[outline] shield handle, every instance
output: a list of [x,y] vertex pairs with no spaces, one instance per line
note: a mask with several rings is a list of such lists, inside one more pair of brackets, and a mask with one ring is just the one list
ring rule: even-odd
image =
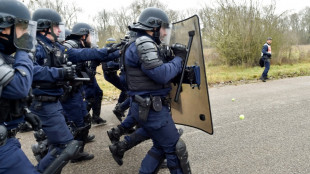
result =
[[194,29],[193,31],[189,31],[188,33],[189,37],[189,39],[187,47],[188,52],[187,52],[186,56],[182,69],[181,77],[177,88],[176,94],[174,100],[176,102],[178,102],[181,90],[182,84],[184,77],[185,69],[187,65],[190,52],[193,40],[195,33]]

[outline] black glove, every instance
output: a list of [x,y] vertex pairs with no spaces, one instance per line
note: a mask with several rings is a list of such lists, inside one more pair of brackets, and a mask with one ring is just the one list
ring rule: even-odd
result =
[[160,47],[160,51],[161,55],[163,55],[166,61],[170,61],[174,58],[173,53],[170,47],[166,45],[161,45]]
[[114,52],[118,50],[118,48],[116,47],[108,47],[106,48],[107,50],[108,55],[109,54]]
[[176,43],[172,45],[171,48],[173,51],[174,55],[182,58],[183,60],[184,61],[186,57],[187,52],[186,45],[181,44],[177,43]]
[[100,64],[100,61],[94,60],[92,60],[90,64],[91,69],[95,69],[96,71],[97,66],[101,65]]
[[73,66],[65,67],[63,69],[64,79],[69,80],[73,80],[75,77],[76,69],[75,71],[75,66],[71,65]]
[[34,131],[37,131],[42,128],[41,122],[38,116],[32,113],[31,113],[29,109],[26,109],[25,117],[25,121],[27,121],[31,124]]
[[19,47],[25,48],[23,50],[27,51],[28,52],[34,49],[33,41],[34,39],[32,36],[27,33],[25,33],[20,37],[15,39],[15,44]]

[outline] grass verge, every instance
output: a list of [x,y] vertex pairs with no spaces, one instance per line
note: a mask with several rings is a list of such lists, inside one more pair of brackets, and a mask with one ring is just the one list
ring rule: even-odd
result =
[[[264,69],[265,68],[257,67],[248,68],[237,66],[209,66],[206,68],[207,74],[208,85],[211,87],[217,84],[227,84],[244,82],[256,80],[260,77]],[[271,79],[278,79],[290,77],[305,76],[310,75],[310,62],[304,63],[299,63],[288,65],[290,64],[284,65],[272,65],[268,74]],[[101,88],[103,92],[103,100],[106,102],[111,102],[117,99],[119,95],[120,91],[111,84],[104,79],[102,70],[100,65],[97,69],[98,74],[96,76],[98,83]]]
[[[229,83],[241,81],[248,81],[255,80],[259,79],[264,69],[265,68],[257,67],[248,68],[236,66],[229,67],[231,66],[210,66],[206,68],[207,74],[208,84],[212,86],[212,85],[222,83]],[[305,76],[310,75],[310,63],[308,62],[306,63],[302,63],[282,65],[271,65],[271,67],[268,74],[270,78],[274,79],[278,79],[290,77]]]

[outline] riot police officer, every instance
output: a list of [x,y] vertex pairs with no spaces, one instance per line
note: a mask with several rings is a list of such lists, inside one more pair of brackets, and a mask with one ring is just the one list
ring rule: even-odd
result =
[[[75,49],[71,48],[66,49],[57,42],[60,37],[65,37],[65,29],[60,16],[55,10],[49,9],[37,9],[33,14],[32,19],[38,23],[37,28],[37,42],[35,59],[37,64],[34,68],[33,93],[35,96],[34,101],[31,106],[31,110],[39,116],[42,122],[42,128],[47,136],[49,147],[49,151],[43,159],[39,162],[38,167],[39,171],[44,171],[45,169],[51,162],[56,163],[63,153],[72,152],[70,151],[64,151],[68,143],[72,142],[73,136],[67,125],[62,111],[63,109],[59,100],[63,94],[64,82],[69,81],[74,81],[75,77],[75,66],[66,66],[67,61],[64,55],[66,53],[68,56],[68,60],[75,62],[79,61],[94,60],[103,61],[108,59],[109,50],[105,49]],[[78,156],[69,156],[72,157],[76,157],[73,159],[89,159],[87,153],[86,158],[83,153],[79,153]],[[62,165],[66,164],[65,162],[59,161]],[[118,57],[119,52],[117,51],[115,53]]]
[[[122,117],[126,116],[124,114],[124,113],[129,107],[129,100],[127,100],[127,90],[121,81],[119,75],[118,77],[117,72],[119,69],[119,60],[117,61],[102,62],[102,68],[104,75],[105,80],[106,80],[112,84],[121,91],[120,95],[119,96],[118,101],[114,109],[113,108],[113,112],[116,116],[119,121],[122,121]],[[117,44],[116,40],[113,38],[109,38],[106,40],[106,44],[105,47],[107,48],[111,47],[116,44]]]
[[164,63],[165,58],[160,56],[158,46],[167,35],[166,31],[169,27],[169,22],[168,17],[165,12],[160,9],[151,7],[143,10],[139,17],[138,22],[130,28],[137,32],[137,38],[125,49],[124,56],[124,67],[128,89],[128,93],[132,100],[129,112],[150,137],[153,141],[153,145],[142,162],[139,173],[152,173],[156,171],[161,161],[165,158],[167,159],[167,165],[171,173],[191,173],[185,144],[178,132],[172,119],[167,100],[167,96],[171,90],[170,81],[180,73],[182,69],[182,62],[185,58],[187,53],[186,49],[174,49],[175,56],[171,61]]
[[[39,173],[31,163],[22,150],[19,141],[14,137],[18,131],[18,125],[26,120],[30,123],[35,130],[39,129],[40,125],[39,118],[35,115],[29,112],[28,112],[26,100],[29,94],[31,87],[33,72],[33,65],[32,58],[28,53],[32,50],[34,50],[34,42],[36,26],[36,22],[32,21],[31,22],[30,13],[25,5],[18,1],[14,0],[0,0],[0,80],[0,151],[0,173],[12,174],[19,173],[28,173],[30,174]],[[15,56],[9,56],[14,52]]]
[[[85,82],[88,84],[80,83],[72,83],[72,88],[68,93],[66,99],[61,102],[65,112],[65,116],[69,122],[73,122],[74,126],[72,129],[75,131],[75,139],[83,141],[84,145],[88,142],[93,140],[96,137],[93,135],[89,135],[89,129],[91,128],[91,117],[87,110],[86,105],[83,99],[84,86],[96,86],[100,89],[94,76],[93,72],[90,71],[87,60],[86,62],[73,62],[76,66],[77,76],[83,78],[91,78],[90,82]],[[63,45],[67,48],[90,48],[92,43],[93,45],[96,41],[96,39],[93,28],[89,25],[85,23],[78,23],[73,26],[71,34],[66,38],[68,38]],[[79,158],[72,161],[72,162],[91,159],[95,156],[85,153],[87,152],[82,152],[84,155]],[[93,114],[94,117],[92,118],[97,120],[102,119],[97,115]],[[89,103],[88,92],[88,88],[86,88],[86,99]],[[101,99],[98,104],[100,110],[101,106]],[[91,93],[95,91],[90,90]],[[100,92],[102,97],[102,91]],[[92,87],[89,88],[94,89]],[[100,94],[95,95],[101,95]]]
[[[96,74],[96,67],[98,66],[97,61],[88,61],[84,62],[73,62],[77,64],[77,73],[79,77],[85,77],[90,78],[90,82],[84,83],[83,86],[85,93],[85,97],[87,104],[87,109],[89,112],[92,108],[92,112],[91,123],[97,124],[106,123],[106,120],[103,120],[100,116],[101,108],[101,104],[103,93],[98,84],[95,76]],[[82,48],[89,48],[97,46],[97,36],[94,29],[88,24],[84,23],[77,23],[73,26],[71,35],[67,38],[70,38],[63,45],[67,47]]]

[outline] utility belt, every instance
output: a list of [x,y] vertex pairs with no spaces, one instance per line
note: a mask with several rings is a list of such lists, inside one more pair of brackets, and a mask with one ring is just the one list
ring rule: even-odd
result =
[[162,110],[162,106],[168,106],[170,109],[170,102],[171,102],[170,98],[158,96],[151,96],[153,95],[143,97],[138,95],[135,95],[132,97],[133,101],[134,101],[139,104],[139,119],[145,122],[147,120],[150,108],[152,108],[154,111],[159,112]]
[[42,102],[57,102],[58,101],[60,97],[58,96],[45,96],[39,95],[41,96],[36,96],[35,95],[34,100]]
[[61,88],[62,85],[60,84],[55,83],[39,82],[35,82],[32,84],[32,88],[47,89],[54,89]]

